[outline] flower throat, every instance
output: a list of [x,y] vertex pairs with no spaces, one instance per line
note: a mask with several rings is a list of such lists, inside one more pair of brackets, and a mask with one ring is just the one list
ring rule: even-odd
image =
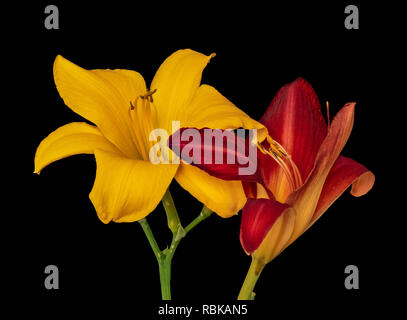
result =
[[154,104],[153,95],[158,89],[149,90],[143,95],[138,96],[134,101],[134,103],[130,100],[130,106],[129,110],[130,116],[134,125],[134,131],[135,135],[134,139],[133,139],[139,153],[144,160],[149,161],[149,153],[153,145],[153,141],[157,140],[154,134],[154,129],[158,128],[157,112],[156,108]]

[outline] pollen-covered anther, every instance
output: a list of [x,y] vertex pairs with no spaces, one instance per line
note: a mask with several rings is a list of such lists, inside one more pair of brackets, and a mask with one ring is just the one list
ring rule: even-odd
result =
[[144,100],[144,99],[148,99],[149,102],[153,103],[153,94],[158,90],[156,89],[152,90],[148,90],[146,94],[138,96],[135,100],[133,105],[133,103],[134,102],[130,101],[130,109],[133,110],[134,110],[138,100],[140,98]]
[[258,143],[258,146],[262,153],[267,154],[271,153],[276,157],[283,158],[288,157],[288,153],[285,150],[278,142],[274,140],[269,136],[267,136],[265,140],[261,143]]
[[151,102],[153,102],[153,94],[158,90],[156,89],[152,90],[148,90],[146,94],[144,95],[140,95],[140,98],[144,99],[148,99]]
[[269,151],[273,152],[274,153],[278,156],[283,157],[287,157],[288,155],[284,148],[276,141],[274,140],[269,136],[267,136],[266,139],[270,146]]

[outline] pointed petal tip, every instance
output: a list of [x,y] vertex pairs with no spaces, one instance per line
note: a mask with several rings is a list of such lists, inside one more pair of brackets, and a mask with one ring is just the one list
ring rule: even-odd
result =
[[33,173],[37,175],[41,175],[40,174],[43,168],[39,163],[39,160],[37,156],[38,152],[38,146],[37,149],[35,153],[34,160],[34,169]]
[[356,102],[349,102],[345,104],[344,107],[351,108],[355,108],[356,104]]
[[307,95],[312,102],[315,107],[315,109],[320,109],[320,105],[319,100],[315,91],[311,85],[306,79],[302,77],[298,77],[297,79],[292,82],[292,83],[288,85],[293,88],[300,89]]
[[304,78],[300,76],[298,77],[291,83],[295,84],[307,86],[310,86],[312,88],[309,82]]
[[53,65],[53,66],[55,72],[55,68],[62,63],[67,62],[71,62],[62,56],[63,55],[58,54],[55,58]]
[[98,148],[115,153],[121,153],[118,149],[105,138],[97,128],[84,122],[73,122],[62,126],[52,132],[45,138],[41,141],[35,153],[34,162],[34,173],[39,174],[45,167],[54,162],[73,155],[80,154],[94,154],[94,149]]
[[103,210],[102,206],[100,206],[98,200],[97,195],[93,187],[92,189],[88,196],[90,200],[93,205],[96,212],[97,216],[102,223],[105,224],[109,224],[113,219],[113,215],[108,213],[107,212]]

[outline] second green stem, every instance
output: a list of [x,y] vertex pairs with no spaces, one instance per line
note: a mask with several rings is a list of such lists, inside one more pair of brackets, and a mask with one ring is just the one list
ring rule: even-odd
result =
[[252,257],[252,261],[250,267],[248,271],[245,279],[238,297],[238,300],[254,300],[255,293],[253,291],[256,283],[265,265],[264,262],[254,257]]

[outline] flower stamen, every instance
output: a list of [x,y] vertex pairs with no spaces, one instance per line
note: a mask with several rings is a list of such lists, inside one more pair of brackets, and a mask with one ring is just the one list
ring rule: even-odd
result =
[[152,95],[158,90],[156,89],[152,90],[148,90],[146,94],[144,95],[140,95],[140,98],[144,99],[148,99],[151,103],[153,102],[153,98]]
[[327,115],[328,130],[330,127],[330,116],[329,107],[329,103],[330,102],[326,101]]
[[[130,101],[130,116],[133,122],[134,126],[134,130],[136,138],[136,143],[140,152],[140,153],[144,160],[148,160],[150,158],[148,156],[150,151],[153,146],[153,142],[150,141],[150,136],[154,131],[155,128],[158,128],[157,117],[157,111],[155,106],[153,103],[153,94],[158,90],[156,89],[148,91],[144,94],[137,97],[134,102]],[[152,139],[153,141],[157,137],[153,136]],[[158,152],[160,157],[162,155]]]
[[[290,186],[291,191],[294,191],[302,185],[302,180],[301,175],[298,168],[294,162],[291,157],[280,144],[269,136],[267,136],[265,141],[258,143],[258,147],[261,152],[270,156],[277,162],[283,171],[287,179]],[[268,146],[265,145],[267,142]]]

